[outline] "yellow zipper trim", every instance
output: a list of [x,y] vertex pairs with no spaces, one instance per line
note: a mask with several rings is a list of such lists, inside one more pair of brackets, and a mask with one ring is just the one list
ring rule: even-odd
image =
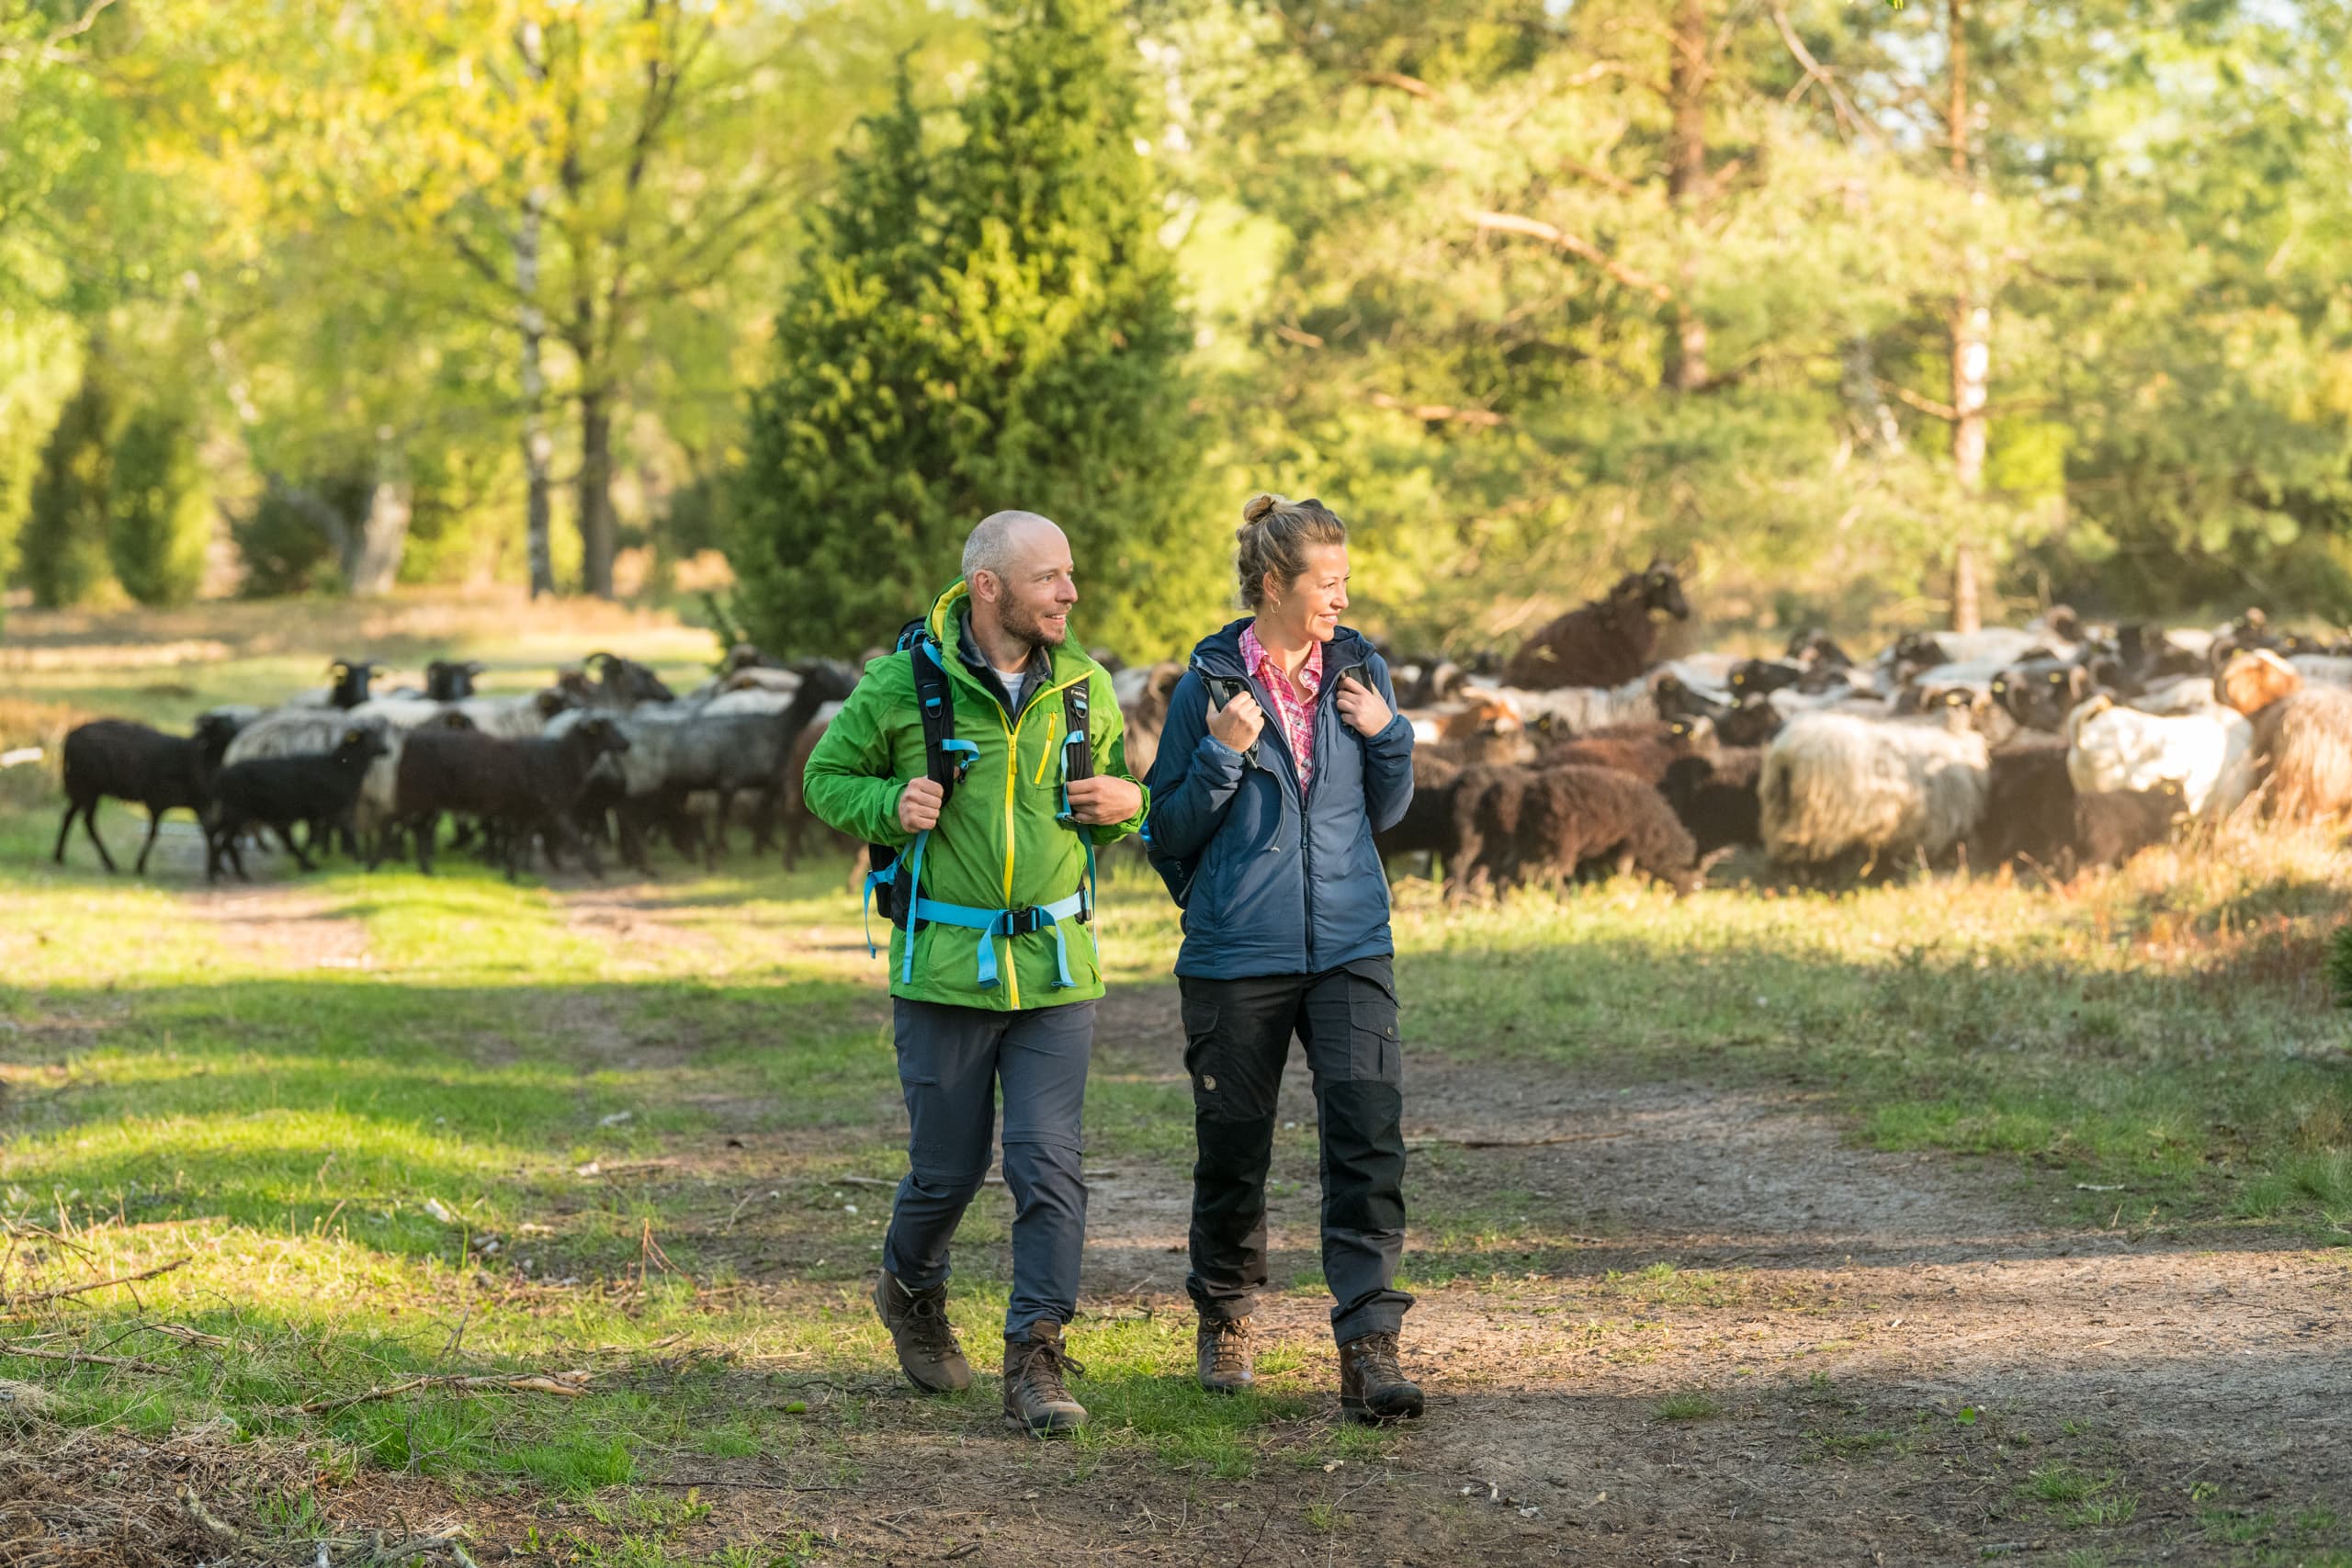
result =
[[1060,715],[1057,708],[1050,716],[1044,749],[1039,766],[1033,780],[1034,784],[1042,785],[1043,774],[1052,761],[1060,720]]
[[[1036,705],[1040,697],[1051,697],[1090,677],[1083,671],[1080,676],[1046,690],[1023,705],[1022,716],[1006,725],[1000,707],[1000,721],[1007,739],[1007,767],[1004,810],[1005,843],[1003,894],[1006,908],[1011,908],[1014,871],[1015,836],[1015,800],[1018,778],[1017,747],[1019,731],[1029,707]],[[1019,1010],[1021,1003],[1011,938],[1007,936],[1001,968],[1008,978],[1010,1009]],[[1058,705],[1052,710],[1058,716]]]

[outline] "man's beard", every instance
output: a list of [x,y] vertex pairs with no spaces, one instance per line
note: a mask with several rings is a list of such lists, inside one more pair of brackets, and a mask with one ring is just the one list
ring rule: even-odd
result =
[[1005,632],[1035,648],[1057,646],[1066,639],[1068,633],[1067,620],[1059,632],[1049,633],[1043,623],[1043,617],[1039,613],[1008,603],[1001,613],[1000,621]]

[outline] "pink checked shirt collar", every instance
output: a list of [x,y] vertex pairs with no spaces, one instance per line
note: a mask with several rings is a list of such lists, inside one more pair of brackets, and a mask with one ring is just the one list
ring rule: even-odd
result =
[[1280,662],[1263,647],[1251,626],[1245,626],[1239,636],[1239,653],[1244,665],[1272,698],[1294,757],[1302,787],[1311,779],[1313,769],[1314,705],[1319,691],[1323,671],[1323,647],[1315,641],[1296,677],[1297,689],[1283,675]]

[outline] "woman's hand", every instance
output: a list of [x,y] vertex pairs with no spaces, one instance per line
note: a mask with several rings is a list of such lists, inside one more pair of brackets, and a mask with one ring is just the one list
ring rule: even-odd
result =
[[1395,715],[1375,691],[1351,677],[1345,677],[1335,701],[1336,708],[1348,724],[1366,738],[1375,736],[1387,727]]
[[1247,751],[1256,741],[1263,727],[1264,717],[1262,710],[1251,694],[1245,692],[1235,696],[1222,708],[1213,713],[1208,719],[1208,731],[1217,741],[1237,753]]

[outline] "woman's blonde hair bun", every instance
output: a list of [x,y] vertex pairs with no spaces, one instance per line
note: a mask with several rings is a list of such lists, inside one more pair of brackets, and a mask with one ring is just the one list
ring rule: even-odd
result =
[[1347,530],[1341,520],[1315,497],[1296,502],[1261,491],[1242,507],[1243,524],[1238,530],[1236,566],[1241,599],[1253,611],[1263,604],[1265,580],[1270,574],[1284,584],[1292,583],[1307,570],[1305,553],[1308,547],[1346,543]]

